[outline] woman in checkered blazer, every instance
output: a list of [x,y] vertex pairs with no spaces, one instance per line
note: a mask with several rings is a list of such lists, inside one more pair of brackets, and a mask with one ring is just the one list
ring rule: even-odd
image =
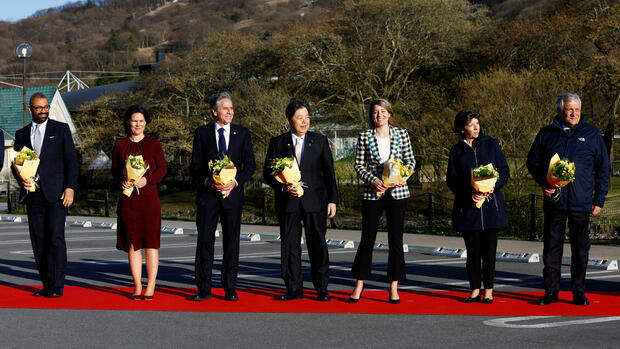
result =
[[406,182],[390,189],[381,180],[385,162],[392,158],[403,161],[406,166],[413,170],[415,166],[415,161],[410,139],[407,130],[393,126],[393,114],[391,104],[382,98],[370,102],[368,118],[370,129],[361,133],[358,138],[355,160],[355,167],[358,177],[364,182],[362,206],[362,228],[361,239],[352,268],[351,275],[356,278],[356,286],[349,299],[349,303],[356,303],[360,298],[363,291],[364,281],[371,278],[372,254],[381,215],[385,211],[387,220],[389,248],[387,278],[390,283],[389,302],[395,304],[401,302],[398,293],[398,281],[404,279],[406,275],[403,247],[403,230],[406,202],[410,195]]

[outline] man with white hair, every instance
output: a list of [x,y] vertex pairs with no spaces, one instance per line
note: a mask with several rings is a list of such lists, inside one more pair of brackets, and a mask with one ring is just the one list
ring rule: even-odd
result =
[[[573,303],[577,305],[589,305],[589,301],[585,294],[585,278],[590,246],[589,233],[589,222],[590,214],[595,215],[599,214],[604,203],[610,181],[609,160],[604,142],[599,129],[587,123],[581,113],[581,101],[578,95],[573,93],[563,93],[557,97],[557,115],[551,124],[542,128],[538,133],[528,154],[527,166],[532,176],[542,188],[545,198],[543,207],[544,215],[543,286],[545,290],[544,296],[537,301],[538,306],[558,302],[558,295],[560,286],[563,245],[567,220],[571,247],[571,290],[573,294]],[[550,159],[556,153],[562,158],[575,163],[575,180],[558,190],[547,182],[546,178]]]

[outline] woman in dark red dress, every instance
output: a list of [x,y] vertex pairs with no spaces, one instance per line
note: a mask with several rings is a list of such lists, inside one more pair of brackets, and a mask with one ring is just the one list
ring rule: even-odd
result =
[[[131,105],[126,112],[123,123],[128,137],[116,141],[113,152],[112,169],[117,182],[122,189],[134,188],[129,197],[121,193],[118,206],[118,218],[117,249],[128,252],[129,264],[135,287],[132,298],[149,300],[153,298],[158,267],[161,225],[161,209],[157,184],[166,174],[167,166],[161,144],[158,140],[144,135],[145,127],[151,120],[146,110],[139,105]],[[149,168],[141,179],[133,183],[127,182],[123,174],[123,169],[129,155],[141,155]],[[145,249],[148,280],[144,295],[142,298],[142,249]]]

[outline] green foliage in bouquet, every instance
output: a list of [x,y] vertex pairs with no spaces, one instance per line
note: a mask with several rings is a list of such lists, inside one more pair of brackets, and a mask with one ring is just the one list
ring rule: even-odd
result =
[[561,159],[554,167],[552,172],[554,176],[564,181],[575,181],[575,166],[574,162],[570,162],[566,159]]
[[222,169],[228,168],[232,166],[232,162],[231,161],[227,155],[225,155],[223,159],[213,160],[209,161],[209,165],[208,163],[209,168],[214,175],[219,175]]
[[33,160],[37,159],[37,156],[35,152],[26,147],[25,147],[16,155],[14,163],[19,166],[23,165],[24,161],[29,160]]
[[272,171],[271,173],[272,175],[276,175],[284,170],[284,169],[293,167],[294,159],[291,157],[286,157],[282,158],[276,158],[272,159],[271,165],[270,167]]
[[143,160],[142,156],[138,156],[130,155],[129,154],[128,159],[132,168],[140,170],[147,169],[148,167],[144,160]]
[[497,177],[499,177],[499,174],[497,170],[491,165],[486,165],[488,166],[482,166],[478,167],[473,170],[473,177],[476,178]]

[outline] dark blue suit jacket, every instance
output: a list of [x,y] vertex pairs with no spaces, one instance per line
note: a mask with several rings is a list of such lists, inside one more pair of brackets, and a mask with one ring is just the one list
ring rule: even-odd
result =
[[265,161],[263,176],[265,180],[275,191],[276,205],[277,209],[286,212],[298,212],[301,206],[305,212],[318,212],[326,210],[327,203],[338,203],[337,187],[331,151],[326,136],[308,131],[305,135],[300,168],[301,176],[301,181],[305,184],[304,193],[300,198],[292,196],[288,193],[282,192],[282,184],[272,176],[270,166],[272,159],[284,157],[295,157],[294,144],[291,133],[287,132],[271,139]]
[[[78,178],[78,164],[77,155],[68,125],[48,118],[45,133],[41,149],[40,162],[38,167],[39,183],[40,189],[45,198],[49,202],[54,202],[60,199],[63,193],[64,189],[69,188],[77,190]],[[25,146],[33,150],[30,138],[32,123],[31,123],[16,132],[14,146],[15,151],[19,151]],[[27,193],[22,187],[20,203],[23,203],[26,198]],[[21,183],[21,178],[13,172],[17,180]]]
[[196,200],[196,205],[204,205],[208,206],[221,204],[224,209],[239,208],[244,204],[244,192],[243,187],[245,182],[251,177],[255,170],[256,166],[250,134],[247,128],[234,124],[230,124],[230,136],[227,154],[237,169],[237,173],[235,178],[238,184],[226,198],[222,200],[222,194],[204,185],[205,180],[213,176],[208,165],[210,160],[218,160],[218,150],[216,142],[215,129],[215,123],[213,122],[204,126],[198,127],[195,131],[190,169],[190,173],[198,185]]
[[0,144],[2,148],[1,147],[0,156],[0,171],[2,170],[4,162],[4,151],[5,153],[4,144],[4,133],[1,129],[0,132]]

